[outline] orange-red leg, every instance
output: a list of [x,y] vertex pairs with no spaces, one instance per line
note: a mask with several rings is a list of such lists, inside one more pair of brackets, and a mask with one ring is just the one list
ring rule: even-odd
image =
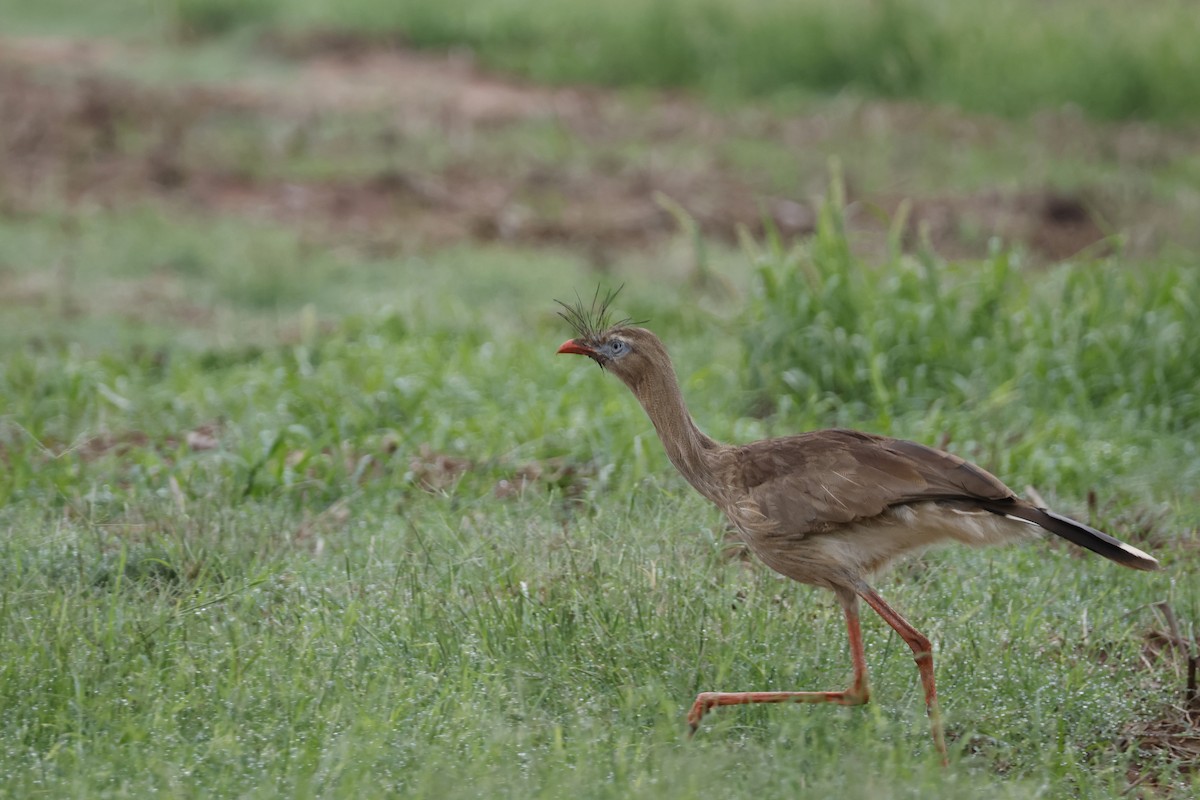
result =
[[[816,692],[705,692],[698,695],[687,717],[690,727],[690,735],[695,733],[704,714],[713,707],[754,703],[833,703],[843,705],[859,705],[869,701],[869,687],[856,596],[840,596],[845,613],[854,672],[851,688],[844,691]],[[947,752],[937,699],[931,643],[866,584],[862,582],[855,591],[899,634],[913,652],[923,687],[935,745],[943,763],[947,764]]]
[[844,691],[810,692],[786,691],[762,692],[705,692],[698,695],[687,717],[690,727],[690,734],[694,734],[706,711],[718,706],[754,703],[832,703],[842,705],[858,705],[866,703],[870,699],[866,665],[856,598],[851,595],[842,601],[845,613],[854,672],[853,682],[850,688]]
[[873,589],[864,584],[859,587],[859,594],[901,637],[913,651],[923,688],[928,712],[931,722],[933,739],[942,759],[943,764],[947,763],[947,753],[940,713],[938,708],[931,643],[898,613],[887,604]]

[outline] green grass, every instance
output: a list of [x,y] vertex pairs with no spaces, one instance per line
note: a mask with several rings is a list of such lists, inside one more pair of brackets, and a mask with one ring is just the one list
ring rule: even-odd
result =
[[[817,231],[810,241],[788,250],[777,242],[758,254],[760,289],[743,336],[747,352],[747,381],[759,394],[758,403],[784,398],[791,405],[859,420],[874,414],[884,426],[895,416],[968,406],[987,408],[993,417],[1069,403],[1077,418],[1100,418],[1110,425],[1123,418],[1130,432],[1141,430],[1147,438],[1190,432],[1200,421],[1200,347],[1188,331],[1200,330],[1200,277],[1190,259],[1132,270],[1117,259],[1063,265],[1031,282],[1017,255],[1002,250],[967,271],[946,270],[935,255],[905,256],[894,237],[892,256],[882,274],[865,271],[850,250],[840,210],[841,186],[821,210]],[[1015,427],[1030,431],[1028,418]]]
[[[472,123],[469,134],[446,136],[433,106],[421,103],[416,113],[395,114],[396,98],[340,104],[327,71],[339,74],[354,98],[353,64],[315,66],[311,61],[280,59],[249,30],[229,36],[184,44],[165,39],[113,46],[105,57],[38,76],[51,93],[75,85],[67,76],[96,75],[119,81],[119,90],[103,95],[116,119],[115,145],[122,157],[172,165],[183,182],[181,195],[210,177],[263,182],[265,193],[282,196],[281,182],[310,183],[318,196],[327,181],[349,192],[360,186],[393,186],[399,207],[411,202],[395,179],[430,177],[430,184],[487,198],[503,183],[514,206],[555,217],[598,181],[602,190],[614,175],[660,183],[681,202],[724,181],[744,182],[754,191],[802,202],[821,190],[828,161],[843,162],[858,223],[872,225],[874,202],[891,209],[903,196],[932,200],[932,207],[962,204],[961,219],[939,234],[979,253],[997,225],[1019,210],[1019,218],[1035,222],[1042,198],[1055,193],[1078,200],[1117,241],[1127,241],[1139,254],[1158,253],[1174,244],[1195,249],[1200,237],[1192,220],[1200,210],[1200,162],[1193,132],[1137,123],[1093,124],[1068,110],[1021,120],[1005,120],[913,103],[879,103],[850,95],[802,100],[786,96],[750,103],[733,95],[712,103],[663,104],[661,93],[645,91],[603,96],[598,113],[567,111],[562,118],[539,114]],[[72,159],[37,173],[37,188],[51,198],[59,181],[71,186]],[[79,148],[108,158],[84,119],[66,127]],[[180,101],[179,84],[217,95],[220,101]],[[403,58],[390,64],[398,86],[407,81]],[[14,180],[11,191],[25,197],[32,193]],[[1006,235],[1029,235],[1020,223]]]
[[[1079,403],[1062,383],[1010,402],[972,394],[928,408],[928,392],[942,386],[900,347],[887,381],[911,388],[881,396],[867,378],[847,378],[845,403],[800,396],[764,420],[737,413],[756,405],[742,369],[806,357],[756,349],[731,331],[792,322],[797,344],[838,324],[782,316],[784,309],[756,299],[722,321],[697,309],[683,287],[668,299],[636,279],[622,297],[670,342],[700,424],[728,440],[861,416],[860,423],[933,441],[953,431],[951,447],[1084,513],[1083,496],[1099,487],[1100,523],[1155,550],[1168,570],[1140,575],[1049,543],[1016,550],[936,552],[878,583],[935,642],[953,765],[942,772],[931,750],[912,659],[875,620],[866,623],[875,697],[866,709],[744,708],[715,714],[688,743],[681,716],[695,691],[709,688],[839,688],[849,669],[839,615],[830,597],[761,570],[722,560],[723,524],[671,473],[651,430],[626,389],[580,360],[554,359],[564,329],[548,302],[587,280],[535,256],[501,250],[446,255],[456,292],[421,261],[354,264],[371,279],[349,284],[320,251],[289,250],[286,234],[180,224],[172,236],[155,215],[97,218],[43,247],[88,254],[96,271],[88,280],[142,272],[115,244],[144,227],[163,252],[145,255],[147,265],[209,240],[222,248],[193,248],[187,279],[220,287],[225,268],[243,267],[243,280],[280,281],[250,241],[273,241],[304,278],[268,309],[219,290],[212,301],[234,319],[276,321],[246,339],[124,337],[77,341],[88,306],[61,318],[67,332],[13,349],[0,370],[0,770],[14,796],[914,796],[931,792],[983,792],[988,796],[1115,797],[1133,763],[1167,785],[1183,786],[1180,763],[1119,744],[1137,721],[1165,714],[1182,689],[1170,661],[1140,663],[1141,635],[1160,625],[1149,604],[1161,599],[1188,623],[1200,617],[1195,583],[1177,578],[1195,568],[1194,550],[1183,549],[1199,518],[1194,419],[1185,382],[1146,389],[1181,413],[1167,423],[1161,415],[1122,416],[1120,397]],[[958,333],[928,346],[942,348],[933,365],[1009,364],[1006,347],[1032,348],[1068,321],[1088,323],[1093,341],[1150,347],[1174,326],[1187,294],[1128,290],[1116,309],[1139,306],[1143,328],[1102,307],[1070,305],[1060,321],[1033,314],[982,343]],[[801,281],[802,268],[841,277],[875,316],[862,331],[898,330],[924,315],[935,315],[941,294],[897,295],[906,271],[894,264],[880,271],[842,254],[830,229],[808,251],[810,260],[759,254],[763,279]],[[1096,279],[1094,303],[1113,302],[1128,267],[1116,262],[1020,274],[1034,297]],[[998,263],[944,265],[933,258],[922,267],[957,303],[979,302]],[[552,482],[535,481],[519,496],[498,496],[529,464],[561,465]],[[431,452],[470,460],[466,473],[440,475]],[[218,447],[193,450],[185,435],[207,424]],[[851,376],[872,354],[846,351],[838,363]],[[383,304],[380,285],[399,293],[391,312],[368,309],[368,297]],[[1117,350],[1146,369],[1149,353]],[[1160,514],[1149,533],[1138,528],[1146,512]]]
[[514,303],[535,287],[556,285],[567,292],[581,280],[586,267],[562,253],[493,248],[451,247],[413,257],[365,257],[353,248],[316,245],[289,228],[225,216],[196,220],[137,203],[118,212],[53,211],[22,219],[0,218],[0,305],[7,323],[0,327],[0,343],[14,351],[31,342],[58,350],[84,340],[94,348],[168,348],[188,352],[313,335],[317,320],[369,312],[415,315],[422,325],[467,318],[482,301],[494,301],[478,318],[491,329],[516,327],[521,321],[504,311],[504,302]]
[[[97,521],[66,526],[33,513],[7,520],[22,532],[5,548],[6,580],[22,590],[5,608],[6,780],[14,795],[196,794],[408,796],[659,796],[664,785],[680,796],[787,796],[798,790],[899,798],[947,788],[1028,797],[1038,784],[1072,785],[1080,797],[1114,796],[1132,756],[1114,751],[1125,723],[1168,699],[1134,669],[1144,612],[1125,613],[1161,595],[1154,582],[1098,563],[1030,552],[937,556],[930,569],[889,580],[889,594],[900,604],[919,606],[924,627],[938,642],[944,701],[956,741],[953,768],[943,774],[931,755],[910,658],[882,626],[869,624],[867,635],[877,701],[866,709],[776,708],[715,714],[694,742],[684,740],[680,715],[693,691],[711,685],[837,686],[845,679],[845,646],[838,613],[828,600],[792,590],[763,573],[720,565],[709,525],[697,531],[692,500],[648,491],[632,502],[601,502],[592,516],[564,522],[556,504],[533,498],[506,508],[467,498],[453,511],[432,500],[399,514],[383,499],[354,503],[353,522],[324,533],[325,549],[294,538],[298,517],[266,503],[234,511],[152,509],[141,527]],[[1091,612],[1085,624],[1074,602],[1085,595]],[[967,740],[979,753],[961,756]]]
[[78,32],[152,36],[181,33],[189,37],[236,34],[244,30],[349,30],[429,47],[470,47],[485,63],[541,81],[594,83],[613,86],[696,87],[722,94],[832,93],[847,90],[877,96],[924,99],[1002,115],[1025,115],[1044,108],[1074,105],[1097,117],[1193,121],[1200,117],[1200,56],[1192,45],[1195,9],[1185,0],[1155,0],[1134,6],[1109,0],[1072,0],[1048,4],[1027,0],[1002,4],[921,0],[791,2],[766,0],[733,4],[716,0],[619,0],[601,5],[564,4],[550,0],[516,0],[482,3],[471,0],[342,0],[252,0],[110,0],[89,4],[86,13],[64,13],[61,2],[31,4],[6,0],[0,7],[13,32]]
[[1100,117],[1195,118],[1200,109],[1200,62],[1188,40],[1193,10],[1185,1],[1165,0],[1132,8],[1110,2],[984,4],[920,0],[797,3],[772,0],[735,4],[706,0],[630,0],[585,7],[535,0],[502,3],[444,2],[381,3],[375,0],[348,3],[279,2],[280,17],[299,24],[398,32],[413,43],[430,46],[469,45],[489,63],[546,81],[648,86],[695,86],[737,94],[802,90],[824,92],[848,89],[892,97],[918,97],[1003,114],[1024,114],[1042,107],[1073,103]]
[[[51,173],[30,197],[0,211],[0,680],[0,797],[181,797],[1081,797],[1136,796],[1189,796],[1197,765],[1152,747],[1139,729],[1178,720],[1184,667],[1176,654],[1143,660],[1146,633],[1164,628],[1151,604],[1167,601],[1191,637],[1200,614],[1196,532],[1200,524],[1196,257],[1182,245],[1151,262],[1115,255],[1040,268],[999,247],[989,258],[953,264],[920,252],[865,261],[850,248],[835,194],[810,242],[748,242],[744,252],[680,242],[641,252],[614,250],[601,275],[574,250],[465,243],[439,249],[373,248],[355,238],[153,198],[71,203]],[[727,556],[724,522],[671,471],[650,425],[625,388],[584,361],[552,355],[568,332],[551,300],[590,292],[597,283],[627,283],[618,310],[649,323],[668,342],[697,422],[727,442],[843,423],[945,446],[1160,556],[1164,573],[1132,573],[1053,541],[1005,550],[931,552],[878,580],[878,589],[933,640],[952,766],[939,768],[908,649],[876,618],[864,620],[874,699],[867,708],[771,707],[721,710],[688,742],[682,716],[699,689],[841,689],[850,672],[844,630],[833,598]],[[1014,142],[958,150],[855,120],[855,104],[810,107],[836,122],[814,153],[790,155],[747,121],[716,146],[683,133],[664,149],[648,144],[655,122],[591,140],[536,122],[500,127],[468,144],[429,137],[396,149],[373,144],[386,119],[334,112],[308,126],[305,147],[284,147],[291,121],[251,110],[197,117],[177,153],[184,168],[276,178],[369,176],[390,168],[524,169],[541,161],[603,173],[616,163],[703,171],[714,157],[793,185],[836,148],[871,187],[992,185],[1003,174],[1085,184],[1104,170],[1186,210],[1196,196],[1189,150],[1130,164],[1019,146],[1031,136],[1023,123],[1002,129]],[[642,35],[632,2],[610,21],[516,1],[499,5],[349,4],[345,24],[446,31],[443,44],[460,40],[457,24],[495,33],[474,42],[486,59],[562,81],[573,74],[522,67],[516,55],[559,46],[521,36],[592,24],[600,50]],[[60,4],[3,4],[14,30],[160,35],[196,4],[97,4],[68,16]],[[128,73],[165,82],[225,79],[242,69],[252,29],[174,55],[152,45]],[[258,4],[208,28],[327,23],[332,6]],[[663,58],[685,64],[692,30],[669,24],[682,5],[656,5]],[[131,105],[125,155],[156,144]],[[730,15],[828,13],[765,3]],[[255,78],[286,80],[290,67],[253,62]],[[1049,27],[1080,11],[1072,2],[1046,12]],[[840,151],[851,137],[873,162]],[[961,12],[928,5],[938,21]]]
[[711,0],[633,0],[582,8],[536,0],[502,4],[440,3],[385,4],[364,0],[330,15],[323,4],[313,5],[313,19],[327,25],[361,22],[370,29],[393,27],[420,45],[470,45],[488,62],[541,80],[647,86],[693,86],[737,94],[803,90],[823,93],[850,90],[891,97],[917,97],[1000,114],[1021,114],[1071,102],[1100,117],[1195,118],[1200,109],[1195,77],[1200,76],[1200,61],[1185,39],[1192,8],[1175,0],[1129,9],[1114,3],[949,3],[936,0],[795,3],[770,0],[732,5]]

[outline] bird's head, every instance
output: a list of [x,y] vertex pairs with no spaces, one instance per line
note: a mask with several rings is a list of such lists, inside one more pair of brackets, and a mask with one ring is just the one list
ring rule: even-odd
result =
[[581,300],[572,306],[558,301],[563,308],[560,314],[575,330],[576,336],[562,344],[557,352],[561,354],[577,354],[589,357],[603,369],[611,372],[636,391],[643,380],[656,366],[661,370],[663,359],[669,366],[669,359],[661,342],[653,333],[636,325],[628,318],[613,323],[609,318],[609,307],[620,288],[600,300],[598,292],[593,298],[590,308],[584,307]]

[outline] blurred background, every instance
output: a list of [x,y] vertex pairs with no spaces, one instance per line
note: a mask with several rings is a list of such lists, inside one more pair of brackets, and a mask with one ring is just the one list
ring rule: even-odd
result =
[[[275,248],[271,259],[301,260],[280,274],[264,265],[248,273],[233,252],[206,265],[174,252],[146,257],[174,273],[205,272],[204,291],[274,306],[319,298],[318,311],[339,299],[355,308],[350,286],[310,293],[293,269],[321,272],[340,256],[360,263],[415,256],[442,263],[457,249],[548,253],[600,272],[652,262],[665,278],[692,270],[697,241],[719,262],[741,233],[811,234],[836,163],[843,183],[846,218],[855,250],[878,256],[893,233],[907,252],[926,245],[946,258],[983,257],[996,245],[1019,250],[1034,264],[1123,253],[1139,259],[1198,247],[1200,55],[1191,42],[1195,9],[1184,0],[957,3],[941,0],[757,1],[628,0],[582,5],[543,1],[100,0],[86,4],[3,0],[0,52],[5,220],[27,215],[83,227],[102,210],[137,238],[169,217],[192,229],[228,225],[269,229],[252,244],[221,237],[231,247]],[[6,294],[39,294],[19,268],[5,258]],[[160,270],[134,291],[168,293],[178,285]],[[323,254],[291,259],[281,253],[291,247],[317,247]],[[138,314],[154,316],[164,303],[138,302]],[[78,260],[42,255],[66,271]],[[4,235],[10,252],[29,232]],[[206,299],[195,316],[216,310]]]
[[19,350],[33,344],[191,354],[314,340],[349,319],[386,317],[406,331],[508,334],[555,325],[552,300],[628,282],[626,311],[679,329],[677,348],[720,334],[727,372],[710,384],[738,398],[716,424],[747,429],[873,418],[884,428],[934,402],[1032,391],[1053,404],[1070,395],[1156,408],[1190,419],[1193,340],[1177,333],[1196,319],[1188,303],[1145,315],[1192,290],[1200,235],[1200,52],[1192,44],[1194,8],[1176,0],[1031,2],[619,0],[596,7],[550,1],[99,0],[88,4],[0,0],[0,159],[0,342]]

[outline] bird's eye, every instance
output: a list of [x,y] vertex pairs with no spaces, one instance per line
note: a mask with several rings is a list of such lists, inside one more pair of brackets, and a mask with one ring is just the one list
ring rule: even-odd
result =
[[624,340],[616,339],[611,342],[610,348],[613,355],[623,355],[628,349],[628,345]]

